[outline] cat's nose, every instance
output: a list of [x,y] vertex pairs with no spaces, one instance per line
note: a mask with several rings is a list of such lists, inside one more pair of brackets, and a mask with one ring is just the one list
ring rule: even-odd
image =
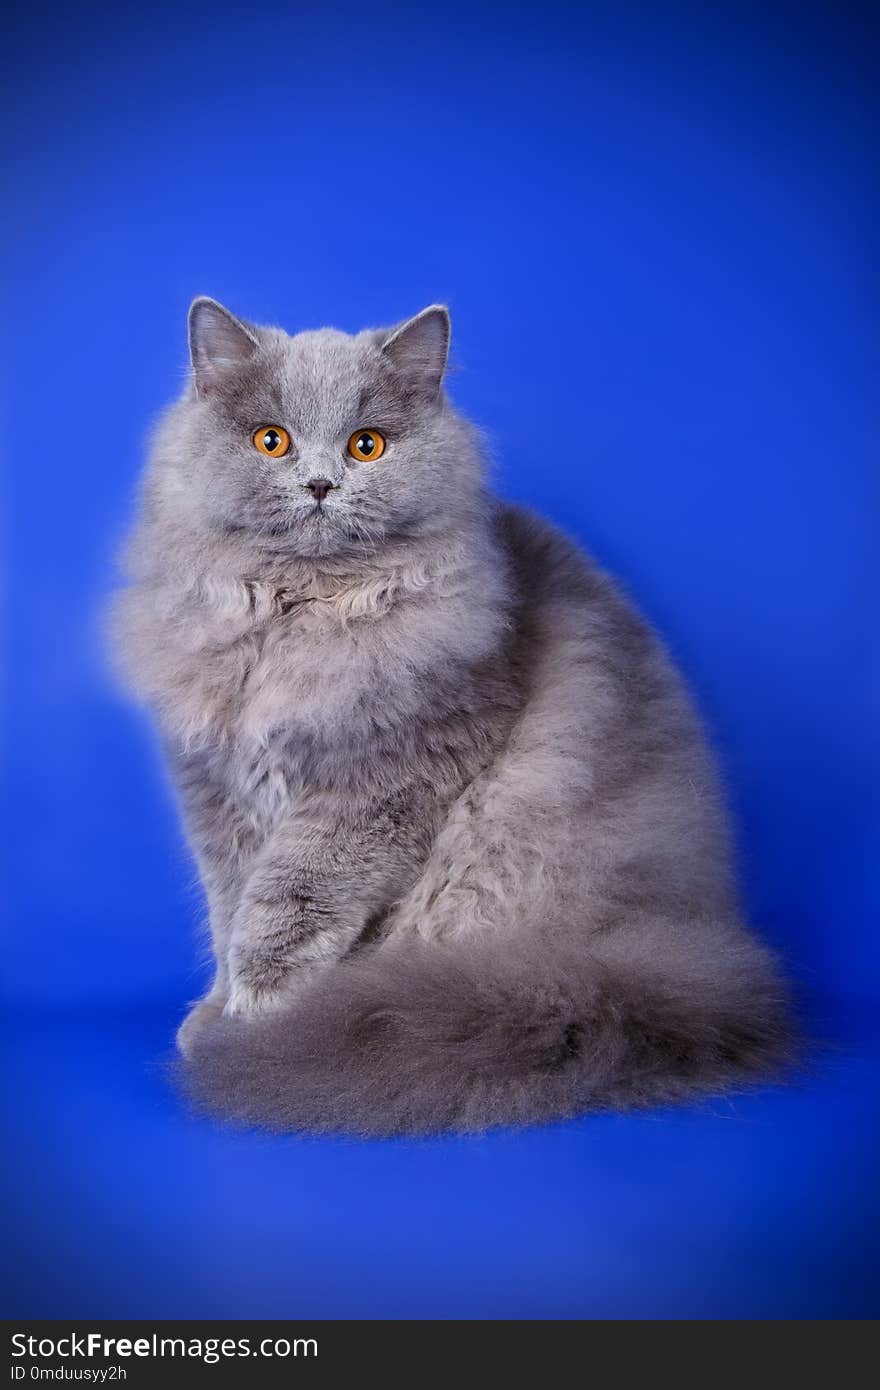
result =
[[322,502],[334,485],[331,481],[325,478],[312,478],[305,485],[318,503]]

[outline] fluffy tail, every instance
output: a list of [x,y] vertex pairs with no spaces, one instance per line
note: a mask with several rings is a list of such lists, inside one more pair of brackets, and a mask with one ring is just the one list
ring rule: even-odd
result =
[[242,1123],[285,1129],[385,1135],[480,1130],[499,1125],[534,1123],[584,1112],[682,1099],[697,1092],[723,1090],[780,1066],[788,1051],[785,1009],[775,973],[762,949],[742,933],[702,927],[696,942],[691,933],[619,932],[598,940],[598,948],[566,958],[532,947],[411,942],[366,950],[326,971],[288,1011],[256,1020],[216,1019],[193,1037],[184,1068],[187,1087],[198,1104]]

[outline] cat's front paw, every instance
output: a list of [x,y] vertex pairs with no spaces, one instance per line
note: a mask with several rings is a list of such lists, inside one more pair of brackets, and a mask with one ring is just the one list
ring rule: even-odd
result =
[[228,999],[223,1010],[224,1016],[260,1016],[280,1011],[290,999],[290,992],[276,987],[261,986],[241,979],[232,981]]
[[230,973],[229,994],[223,1011],[225,1016],[260,1016],[280,1011],[290,1004],[314,973],[310,966],[292,964],[287,957],[282,958],[270,951],[251,950],[246,952],[232,952],[230,958]]

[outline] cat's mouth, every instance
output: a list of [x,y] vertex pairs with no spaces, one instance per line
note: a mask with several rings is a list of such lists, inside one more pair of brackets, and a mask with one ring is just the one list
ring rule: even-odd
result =
[[[387,527],[374,521],[369,523],[341,508],[321,502],[251,525],[236,521],[224,521],[223,528],[224,534],[249,535],[276,552],[290,549],[304,555],[322,555],[353,546],[361,553],[368,549],[375,550],[389,535]],[[395,527],[391,534],[399,538],[412,534],[413,528],[402,524]]]

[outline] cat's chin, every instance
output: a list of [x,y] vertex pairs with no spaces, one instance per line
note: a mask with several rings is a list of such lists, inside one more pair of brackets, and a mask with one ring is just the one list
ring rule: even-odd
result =
[[325,513],[311,514],[293,524],[286,535],[290,549],[303,556],[323,556],[335,554],[348,550],[352,544],[348,527],[340,522],[337,518]]
[[419,523],[398,520],[392,527],[372,520],[369,524],[361,523],[356,516],[321,508],[268,524],[254,524],[225,518],[215,524],[224,537],[235,538],[256,552],[276,556],[290,555],[306,559],[358,557],[376,553],[388,542],[411,539],[422,531]]
[[356,547],[363,551],[365,539],[351,523],[323,512],[292,516],[289,520],[267,524],[251,525],[236,521],[224,520],[221,525],[222,534],[230,538],[235,537],[258,550],[299,555],[304,557],[323,556],[345,552]]

